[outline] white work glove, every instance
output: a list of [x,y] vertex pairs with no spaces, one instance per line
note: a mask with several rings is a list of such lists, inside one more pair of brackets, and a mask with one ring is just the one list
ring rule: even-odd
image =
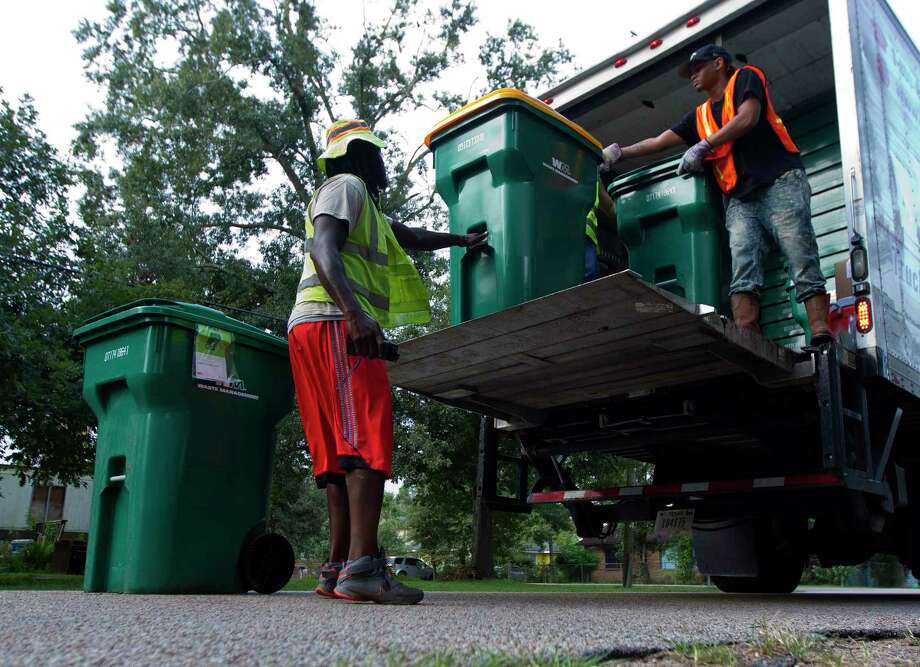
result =
[[689,174],[703,171],[703,163],[705,155],[714,149],[706,138],[699,142],[688,149],[683,156],[677,171],[677,175]]
[[613,143],[605,148],[603,151],[603,160],[602,171],[606,172],[610,170],[616,162],[618,162],[622,157],[622,150],[618,143]]

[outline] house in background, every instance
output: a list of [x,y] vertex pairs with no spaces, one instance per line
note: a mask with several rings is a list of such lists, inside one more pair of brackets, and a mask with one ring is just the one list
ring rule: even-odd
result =
[[36,523],[65,520],[63,538],[74,538],[86,534],[89,529],[92,492],[92,478],[82,478],[81,483],[86,485],[68,486],[59,484],[37,485],[28,480],[23,486],[15,469],[11,466],[0,465],[0,541],[22,537],[32,537],[32,526]]
[[[677,556],[676,546],[670,545],[647,544],[643,555],[637,548],[632,555],[633,578],[636,583],[653,584],[676,584]],[[623,583],[623,565],[618,546],[612,544],[604,546],[590,547],[599,560],[599,564],[592,574],[592,583]],[[694,578],[702,581],[702,577],[694,565]]]

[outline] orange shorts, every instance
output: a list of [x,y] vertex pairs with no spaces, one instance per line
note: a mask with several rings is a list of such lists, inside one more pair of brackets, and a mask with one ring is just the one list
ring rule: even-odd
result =
[[358,468],[367,468],[382,472],[389,478],[391,474],[393,443],[391,392],[384,360],[349,355],[346,351],[346,326],[344,321],[322,321],[298,324],[289,333],[289,352],[298,406],[312,459],[317,484],[321,489],[328,481],[341,482],[345,472]]

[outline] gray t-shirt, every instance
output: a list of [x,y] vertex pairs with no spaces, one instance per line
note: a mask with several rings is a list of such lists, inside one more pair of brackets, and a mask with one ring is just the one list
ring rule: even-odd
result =
[[[363,210],[366,188],[360,178],[350,174],[339,174],[325,181],[316,192],[312,207],[312,223],[322,214],[347,222],[349,234],[353,231]],[[343,314],[336,304],[327,302],[307,302],[294,305],[288,321],[288,332],[299,323],[345,319]]]

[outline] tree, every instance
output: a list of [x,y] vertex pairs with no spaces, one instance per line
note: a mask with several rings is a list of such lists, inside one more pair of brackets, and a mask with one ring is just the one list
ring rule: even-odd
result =
[[67,192],[74,179],[71,166],[59,158],[38,127],[38,117],[31,100],[25,96],[16,108],[5,99],[0,88],[0,276],[0,381],[4,389],[0,396],[0,455],[4,454],[19,468],[22,479],[33,467],[39,480],[56,475],[64,482],[72,482],[84,471],[94,443],[87,427],[91,416],[81,397],[82,357],[69,336],[73,321],[65,307],[76,285],[76,271],[70,268],[75,239],[67,219],[68,209]]

